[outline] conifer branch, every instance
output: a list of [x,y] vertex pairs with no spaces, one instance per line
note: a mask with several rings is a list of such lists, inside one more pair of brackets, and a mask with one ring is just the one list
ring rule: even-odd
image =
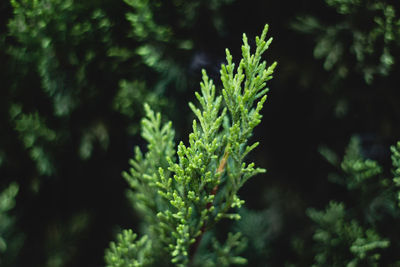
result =
[[[209,79],[204,69],[199,92],[194,93],[200,105],[189,103],[190,108],[196,116],[192,126],[193,131],[189,136],[189,144],[179,143],[175,161],[172,144],[173,132],[169,124],[161,126],[161,117],[146,106],[147,117],[143,122],[142,136],[149,142],[148,151],[145,156],[137,149],[135,160],[131,162],[132,166],[131,172],[124,174],[133,189],[131,194],[136,208],[144,214],[146,234],[151,245],[157,252],[154,258],[164,259],[168,257],[174,266],[186,266],[193,263],[204,233],[223,218],[240,219],[239,213],[229,211],[235,208],[240,208],[244,201],[237,196],[239,190],[249,178],[266,170],[253,167],[254,163],[244,163],[245,156],[257,146],[258,142],[248,145],[253,130],[261,121],[261,110],[266,99],[266,82],[271,79],[276,63],[266,68],[266,61],[261,61],[261,57],[273,39],[265,40],[269,26],[265,26],[260,37],[256,37],[256,52],[251,54],[246,35],[243,35],[242,58],[236,70],[230,51],[226,50],[227,64],[221,66],[221,79],[223,86],[221,94],[217,93],[213,81]],[[239,243],[240,234],[229,235],[226,246],[229,251],[240,251],[233,248]],[[243,258],[228,254],[222,262],[246,263]]]
[[[199,245],[206,230],[206,223],[205,221],[201,229],[201,234],[197,237],[195,242],[190,249],[190,264],[193,260],[193,258],[197,251]],[[224,171],[228,160],[229,154],[229,153],[226,149],[217,169],[217,175],[221,176]],[[218,184],[211,190],[211,195],[216,195],[218,190]],[[205,208],[209,210],[211,208],[212,204],[210,201]]]

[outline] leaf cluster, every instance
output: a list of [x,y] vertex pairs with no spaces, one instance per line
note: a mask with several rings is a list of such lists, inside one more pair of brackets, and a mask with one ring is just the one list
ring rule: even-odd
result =
[[15,207],[16,201],[16,197],[19,191],[19,187],[16,183],[12,183],[6,188],[0,192],[0,264],[6,266],[12,262],[14,256],[15,258],[18,251],[22,240],[22,236],[17,234],[15,230],[15,219],[13,215],[12,217],[11,210]]
[[378,162],[370,159],[366,159],[362,154],[362,146],[360,140],[357,136],[352,136],[340,166],[342,173],[335,175],[334,181],[346,187],[348,191],[350,201],[349,208],[345,209],[345,202],[331,201],[324,212],[313,209],[308,209],[307,214],[315,224],[316,229],[313,236],[315,243],[315,266],[322,266],[328,265],[340,266],[344,263],[348,266],[378,266],[396,262],[396,259],[386,258],[386,250],[398,248],[398,243],[391,232],[385,229],[385,221],[389,220],[396,221],[400,215],[400,211],[397,206],[398,187],[399,143],[391,147],[393,168],[393,183],[385,177],[385,172]]
[[[153,247],[161,247],[173,265],[186,266],[196,256],[197,248],[204,234],[223,218],[240,219],[239,213],[231,212],[232,208],[240,208],[244,202],[237,194],[239,190],[248,179],[265,170],[254,167],[254,163],[244,163],[245,156],[259,144],[248,144],[252,131],[261,121],[261,110],[266,98],[266,82],[271,79],[276,62],[267,68],[266,61],[261,61],[261,57],[273,39],[265,40],[268,28],[266,25],[260,37],[256,37],[256,52],[251,54],[246,35],[243,35],[242,58],[236,70],[229,49],[226,50],[227,65],[222,65],[221,74],[223,89],[221,95],[217,94],[215,86],[204,70],[200,93],[195,93],[199,104],[188,103],[196,117],[192,126],[193,131],[189,136],[189,145],[179,142],[175,161],[172,138],[173,134],[170,123],[160,126],[160,114],[156,114],[146,105],[147,118],[142,121],[142,136],[149,142],[148,151],[144,157],[138,148],[130,172],[124,175],[130,184],[135,205],[144,215],[145,233],[148,233]],[[214,242],[214,246],[220,253],[219,260],[224,266],[230,262],[245,263],[240,258],[227,256],[234,247],[240,245],[238,234],[230,235],[224,248]],[[106,262],[112,266],[112,262]]]
[[318,225],[318,229],[314,233],[313,237],[317,244],[314,266],[344,266],[360,266],[358,265],[378,266],[378,261],[381,256],[380,250],[386,248],[390,245],[390,241],[382,238],[372,229],[365,229],[355,220],[351,220],[347,219],[345,207],[343,203],[331,202],[325,211],[317,211],[313,209],[308,210],[309,217]]
[[367,84],[371,84],[376,77],[388,76],[393,69],[396,60],[397,50],[400,44],[400,19],[396,13],[397,6],[385,1],[338,0],[325,0],[326,4],[336,10],[337,14],[337,20],[333,23],[325,23],[322,18],[308,16],[302,17],[294,24],[294,28],[299,31],[308,34],[314,35],[316,39],[316,44],[314,50],[314,57],[324,60],[324,68],[327,70],[332,70],[337,80],[347,78],[354,65],[358,73],[362,74],[364,79]]

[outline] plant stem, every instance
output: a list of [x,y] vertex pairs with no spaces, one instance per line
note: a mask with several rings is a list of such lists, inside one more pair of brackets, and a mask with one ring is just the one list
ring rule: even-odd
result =
[[[206,223],[205,221],[201,229],[201,234],[198,236],[193,244],[190,249],[190,257],[189,266],[192,265],[193,260],[195,255],[197,251],[203,236],[206,230]],[[219,177],[219,180],[225,170],[227,162],[229,156],[228,145],[225,150],[224,154],[221,160],[217,169],[216,173]],[[215,196],[217,194],[218,190],[218,183],[212,190],[210,194]],[[208,202],[210,203],[207,203],[206,208],[208,211],[212,206],[212,202]]]

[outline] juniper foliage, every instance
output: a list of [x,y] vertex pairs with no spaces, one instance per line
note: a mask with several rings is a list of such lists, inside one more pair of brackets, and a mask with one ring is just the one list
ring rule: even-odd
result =
[[386,248],[391,244],[387,239],[383,239],[371,228],[366,230],[355,220],[349,220],[346,215],[345,207],[343,203],[331,202],[325,211],[319,211],[312,209],[308,209],[308,214],[313,221],[319,225],[313,236],[314,240],[317,242],[315,260],[314,266],[344,266],[359,266],[359,264],[368,264],[368,266],[378,266],[378,261],[382,255],[379,249]]
[[[358,136],[352,136],[340,166],[341,172],[333,176],[331,180],[346,187],[349,194],[346,201],[331,201],[325,211],[318,211],[312,208],[307,211],[308,215],[315,224],[316,228],[313,237],[316,243],[314,248],[315,256],[315,266],[341,266],[345,265],[350,266],[372,266],[391,265],[396,266],[399,262],[397,258],[386,251],[398,249],[399,244],[395,237],[397,232],[395,228],[390,230],[385,226],[388,221],[396,222],[400,216],[400,211],[398,207],[398,191],[399,141],[395,146],[391,146],[393,169],[393,178],[389,179],[384,169],[377,161],[365,158],[362,152],[362,145]],[[349,203],[346,209],[345,202]]]
[[[294,26],[298,31],[315,36],[316,40],[316,44],[314,50],[314,57],[324,60],[324,69],[331,70],[335,73],[336,78],[342,79],[347,77],[355,66],[356,72],[362,73],[364,79],[366,83],[371,84],[376,77],[388,76],[393,69],[396,59],[397,51],[400,44],[400,19],[396,11],[398,7],[396,3],[392,3],[388,1],[334,0],[325,0],[326,5],[336,10],[337,18],[334,23],[327,23],[321,18],[314,16],[308,16],[300,17]],[[351,60],[344,60],[345,56]]]
[[[244,161],[246,155],[259,145],[258,141],[252,144],[248,143],[253,130],[262,120],[260,112],[267,97],[266,84],[272,77],[276,62],[267,67],[266,62],[261,60],[261,56],[268,48],[273,38],[266,40],[268,27],[266,24],[261,35],[255,38],[256,52],[251,54],[246,34],[243,35],[242,58],[237,68],[228,49],[226,49],[227,64],[221,66],[222,93],[218,94],[214,84],[203,69],[203,79],[200,85],[201,90],[195,94],[199,104],[188,103],[196,118],[193,123],[188,145],[180,142],[175,156],[171,123],[161,125],[161,116],[153,112],[149,106],[145,106],[147,116],[142,122],[142,137],[148,141],[147,153],[143,154],[137,147],[135,151],[135,159],[131,161],[132,169],[123,175],[130,185],[132,190],[130,194],[134,205],[144,217],[142,239],[136,241],[125,231],[116,243],[112,243],[105,256],[107,266],[130,266],[146,253],[140,250],[151,246],[155,252],[147,262],[153,264],[163,262],[168,258],[171,264],[184,267],[190,263],[196,263],[197,250],[204,234],[224,218],[239,220],[240,216],[235,210],[243,205],[244,201],[239,198],[238,191],[248,179],[264,170]],[[242,243],[240,234],[228,234],[225,246],[214,242],[215,261],[224,266],[234,263],[246,263],[245,259],[231,253],[238,250]],[[125,253],[127,247],[135,251],[131,253]]]
[[[400,142],[397,142],[397,144],[392,146],[391,147],[392,156],[391,156],[393,168],[393,173],[394,177],[393,180],[396,186],[399,187],[400,185]],[[399,202],[400,200],[400,192],[399,190],[398,197]],[[400,206],[400,201],[399,204]]]
[[[43,208],[49,216],[47,220],[37,220],[33,213],[26,212],[23,221],[33,220],[22,231],[28,232],[29,237],[23,245],[22,254],[18,262],[36,262],[42,266],[62,266],[77,261],[81,254],[80,246],[85,246],[83,236],[93,234],[100,229],[92,226],[94,216],[109,216],[108,212],[98,208],[103,197],[101,190],[89,190],[92,201],[87,202],[88,193],[87,186],[95,179],[104,181],[113,176],[105,173],[119,169],[126,145],[138,131],[140,119],[144,113],[141,105],[146,101],[154,108],[166,107],[166,102],[163,91],[176,92],[179,84],[181,88],[186,88],[187,71],[194,48],[196,34],[186,34],[195,32],[200,9],[209,5],[198,0],[184,1],[133,1],[133,7],[123,1],[33,0],[12,0],[1,2],[0,52],[2,88],[0,126],[0,169],[4,186],[15,179],[20,183],[23,198],[30,199],[15,208],[19,211],[31,210],[30,205]],[[135,30],[152,23],[153,27],[148,38],[142,38]],[[229,0],[213,0],[211,9],[216,14],[222,5],[229,4]],[[152,33],[168,27],[171,38],[160,38]],[[140,15],[140,19],[132,21],[125,17],[126,13]],[[103,244],[97,242],[91,248],[103,250]],[[106,190],[110,193],[116,184],[110,182]],[[103,220],[103,231],[111,221]],[[86,209],[84,214],[81,204],[93,206]],[[155,17],[161,9],[166,16]],[[100,260],[85,253],[84,258]],[[81,170],[72,175],[70,170]],[[179,34],[187,39],[176,38]],[[105,160],[108,164],[97,164]],[[75,195],[71,201],[68,195]],[[174,111],[172,103],[169,110]]]
[[[154,108],[159,107],[173,107],[174,99],[168,99],[168,103],[162,96],[167,91],[182,92],[193,84],[187,72],[193,53],[197,48],[199,41],[195,39],[198,34],[190,38],[188,32],[195,32],[201,11],[209,12],[213,21],[213,26],[220,36],[224,24],[219,10],[234,1],[231,0],[215,0],[208,2],[193,0],[180,2],[174,1],[124,0],[127,7],[125,17],[130,27],[125,43],[119,43],[109,49],[108,54],[122,65],[128,65],[131,73],[128,77],[124,77],[119,83],[119,89],[114,101],[114,108],[128,117],[131,122],[145,114],[136,108],[141,106],[142,102],[146,102]],[[129,127],[129,133],[139,133],[139,127],[132,122]]]
[[57,0],[41,1],[10,0],[13,9],[14,17],[8,22],[9,34],[16,39],[16,44],[8,47],[8,51],[21,67],[21,76],[29,75],[32,67],[39,75],[41,89],[52,101],[55,116],[61,117],[70,115],[82,103],[82,90],[93,90],[88,80],[91,68],[98,58],[97,52],[88,41],[95,39],[106,47],[110,46],[111,41],[110,30],[112,24],[101,9],[91,10],[91,15],[87,17],[88,6],[81,4],[77,6],[74,0],[61,1]]
[[18,195],[19,188],[16,183],[12,183],[0,193],[0,264],[3,266],[11,266],[16,263],[14,261],[21,244],[22,239],[21,235],[16,233],[15,228],[15,218],[10,214],[11,210],[15,207],[16,200],[15,200],[17,193]]
[[348,188],[351,189],[362,186],[365,181],[366,180],[382,173],[383,172],[382,168],[378,163],[378,162],[370,159],[366,159],[362,156],[361,149],[360,139],[353,135],[346,150],[346,153],[341,164],[341,169],[346,173],[348,178],[346,182]]

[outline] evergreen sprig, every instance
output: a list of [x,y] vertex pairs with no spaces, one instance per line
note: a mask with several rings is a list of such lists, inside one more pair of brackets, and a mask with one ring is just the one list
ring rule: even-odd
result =
[[[131,194],[136,208],[144,215],[145,231],[149,236],[153,248],[164,248],[153,257],[163,255],[164,263],[166,255],[175,266],[187,266],[196,255],[198,246],[201,241],[203,234],[223,218],[240,219],[240,215],[231,208],[239,207],[245,202],[237,196],[238,191],[249,178],[266,170],[254,167],[254,163],[247,164],[244,160],[246,155],[258,146],[258,142],[251,144],[247,144],[253,130],[261,121],[261,110],[266,99],[266,82],[271,79],[276,63],[269,66],[261,58],[273,39],[265,40],[268,29],[266,24],[261,35],[256,38],[256,52],[251,54],[246,35],[243,35],[242,58],[237,68],[228,49],[226,51],[227,64],[221,67],[222,94],[218,94],[214,84],[203,69],[203,75],[200,92],[195,94],[199,104],[188,103],[196,117],[192,126],[193,131],[189,136],[189,144],[179,143],[177,150],[177,160],[174,159],[173,133],[170,122],[161,127],[159,114],[155,115],[148,105],[146,107],[147,118],[142,122],[142,136],[149,142],[148,151],[144,157],[137,147],[135,159],[131,161],[131,172],[123,174],[133,190]],[[108,266],[120,266],[114,264],[121,255],[116,254],[112,247],[107,253],[106,259]],[[228,253],[217,261],[226,262],[246,263],[244,259],[233,256]],[[230,251],[235,247],[240,235],[229,235],[227,244]]]
[[120,267],[135,267],[148,266],[152,263],[151,256],[152,252],[151,243],[146,235],[141,238],[142,239],[137,240],[137,234],[133,233],[132,230],[123,230],[117,237],[117,243],[112,242],[110,245],[110,249],[106,252],[106,259],[109,264],[113,266]]
[[314,266],[376,266],[381,254],[380,250],[386,248],[390,245],[390,241],[382,238],[372,229],[365,229],[355,220],[351,220],[347,219],[345,207],[343,203],[338,203],[332,201],[325,211],[319,211],[312,209],[308,209],[308,215],[318,226],[313,238],[318,243]]
[[[394,177],[393,180],[394,182],[399,188],[400,184],[400,141],[395,145],[391,146],[391,148],[390,148],[392,153],[391,160],[392,158],[393,172]],[[398,194],[398,198],[400,201],[400,191]]]
[[352,189],[362,185],[365,180],[369,179],[378,175],[382,173],[382,168],[377,161],[369,159],[364,158],[361,152],[361,147],[360,140],[357,136],[353,136],[350,141],[343,159],[341,166],[342,170],[348,175],[347,186],[350,189]]
[[[127,193],[136,210],[144,216],[147,226],[156,225],[158,220],[156,215],[161,205],[164,206],[166,205],[158,194],[158,190],[156,184],[158,180],[158,174],[159,168],[168,169],[168,163],[167,158],[173,159],[175,152],[174,133],[171,122],[161,125],[161,113],[155,113],[151,110],[149,105],[145,104],[145,109],[147,117],[142,120],[142,136],[148,143],[147,152],[144,156],[138,147],[135,148],[135,158],[130,160],[130,164],[132,167],[129,173],[124,171],[123,176],[129,184],[132,190]],[[165,173],[169,176],[169,170]]]
[[[354,70],[362,74],[366,83],[370,84],[379,76],[384,77],[389,75],[394,68],[396,63],[396,51],[400,44],[400,21],[395,4],[388,1],[333,0],[325,0],[326,4],[335,9],[338,14],[338,20],[333,24],[327,25],[320,19],[310,16],[299,18],[299,21],[293,25],[296,30],[308,34],[313,34],[316,40],[316,45],[314,49],[314,57],[324,59],[324,68],[327,70],[332,70],[335,77],[341,79],[348,77]],[[363,17],[367,19],[360,23],[359,17]]]
[[19,190],[19,186],[15,183],[11,183],[8,187],[0,192],[0,265],[3,265],[8,259],[13,257],[16,251],[12,251],[13,249],[18,250],[18,245],[17,243],[21,237],[16,234],[14,229],[15,225],[15,219],[9,212],[15,207],[16,201],[16,196]]
[[386,219],[396,221],[399,217],[399,210],[396,206],[399,196],[398,187],[400,183],[400,142],[390,147],[393,170],[393,184],[386,176],[386,172],[377,161],[367,159],[363,156],[361,143],[359,137],[353,135],[340,165],[344,175],[335,175],[336,181],[347,187],[350,199],[353,200],[346,210],[344,203],[331,201],[325,211],[319,211],[312,209],[308,209],[308,215],[317,226],[313,237],[316,243],[314,248],[315,254],[315,266],[378,266],[392,264],[397,267],[398,263],[397,257],[391,258],[387,252],[392,249],[397,249],[398,243],[392,231],[384,228]]

